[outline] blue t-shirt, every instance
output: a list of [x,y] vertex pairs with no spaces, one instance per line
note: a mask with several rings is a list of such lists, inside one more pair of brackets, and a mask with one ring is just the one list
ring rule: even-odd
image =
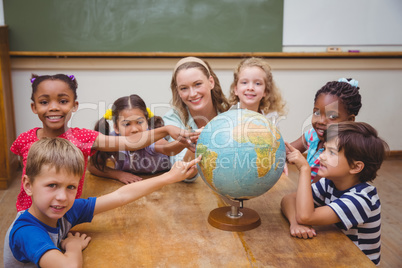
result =
[[59,246],[62,239],[66,238],[68,233],[72,227],[78,224],[92,221],[96,198],[92,197],[87,199],[76,199],[72,207],[62,218],[58,220],[58,224],[56,228],[48,226],[40,221],[31,214],[27,210],[18,214],[15,220],[11,225],[7,232],[4,244],[4,267],[32,267],[39,266],[39,259],[48,251],[54,249],[60,250]]

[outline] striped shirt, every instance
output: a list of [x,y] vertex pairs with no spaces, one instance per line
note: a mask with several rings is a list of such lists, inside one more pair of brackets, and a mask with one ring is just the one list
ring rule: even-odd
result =
[[374,264],[378,265],[380,261],[381,237],[381,207],[380,200],[375,187],[367,183],[360,183],[344,191],[340,191],[336,189],[332,181],[324,178],[312,185],[313,196],[315,205],[320,206],[328,205],[333,209],[341,221],[336,224],[370,259]]

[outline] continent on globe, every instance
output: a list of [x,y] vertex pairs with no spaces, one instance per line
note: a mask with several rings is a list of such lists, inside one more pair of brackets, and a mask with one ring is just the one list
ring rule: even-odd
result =
[[236,126],[233,130],[233,139],[239,143],[250,142],[255,145],[255,150],[257,155],[256,162],[257,169],[259,178],[265,176],[269,171],[271,167],[269,164],[275,161],[275,156],[276,150],[279,146],[279,144],[275,144],[271,147],[267,147],[266,144],[278,143],[277,136],[273,137],[272,132],[263,125],[258,125],[251,123],[246,127],[242,125]]
[[231,199],[244,200],[256,197],[266,192],[275,184],[282,174],[285,162],[285,145],[279,130],[267,119],[261,114],[251,111],[243,109],[236,109],[218,115],[205,126],[199,137],[196,149],[196,156],[202,154],[203,158],[198,164],[199,173],[206,184],[219,194]]
[[205,178],[207,179],[209,184],[213,187],[213,182],[212,180],[213,176],[213,172],[216,167],[216,165],[217,153],[209,150],[208,151],[207,147],[199,143],[198,145],[197,143],[197,149],[198,155],[202,153],[203,156],[201,160],[203,162],[201,166],[200,164],[203,173],[206,174]]

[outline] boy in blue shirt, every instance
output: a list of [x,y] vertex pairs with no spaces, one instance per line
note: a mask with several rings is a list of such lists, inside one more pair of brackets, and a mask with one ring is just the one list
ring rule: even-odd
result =
[[72,227],[83,222],[90,222],[96,214],[119,207],[134,201],[168,184],[184,180],[190,174],[195,171],[195,164],[200,161],[200,157],[188,163],[179,162],[172,167],[170,171],[154,178],[126,185],[111,193],[97,198],[92,197],[87,199],[75,199],[78,185],[84,170],[84,157],[81,151],[68,140],[60,138],[43,138],[32,145],[29,152],[26,167],[26,173],[23,178],[23,185],[24,189],[33,202],[31,207],[27,210],[19,212],[15,220],[11,225],[7,233],[4,245],[4,267],[63,267],[63,263],[73,267],[82,267],[82,250],[86,248],[91,238],[83,234],[78,233],[73,234],[68,232]]
[[328,127],[324,152],[320,156],[320,167],[317,174],[322,177],[318,182],[311,185],[310,179],[310,167],[306,160],[300,152],[289,144],[285,144],[290,149],[286,159],[291,163],[295,164],[299,171],[299,179],[297,192],[285,196],[282,200],[281,205],[283,213],[290,223],[290,232],[292,236],[300,238],[312,238],[317,235],[311,225],[324,225],[335,224],[371,259],[374,264],[378,265],[380,261],[381,236],[381,219],[380,215],[381,207],[380,200],[375,187],[367,183],[374,180],[385,156],[388,146],[378,135],[376,130],[367,123],[347,122],[342,122],[338,124],[333,124]]

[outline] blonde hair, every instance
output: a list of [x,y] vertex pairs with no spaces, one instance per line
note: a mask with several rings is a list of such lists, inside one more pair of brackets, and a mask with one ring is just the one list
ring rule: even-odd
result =
[[84,158],[83,154],[76,146],[66,139],[60,138],[51,138],[45,137],[36,142],[30,147],[27,159],[26,168],[26,175],[32,180],[41,172],[44,165],[55,168],[57,173],[62,169],[72,175],[81,177],[84,172]]
[[197,61],[183,61],[183,63],[176,66],[172,75],[171,85],[172,97],[171,105],[175,108],[179,115],[184,125],[188,125],[189,116],[187,108],[185,104],[180,97],[178,91],[176,78],[179,71],[184,69],[197,68],[208,78],[211,76],[213,77],[215,83],[214,87],[211,91],[211,95],[213,106],[217,111],[221,113],[226,111],[229,107],[229,103],[225,96],[223,92],[218,78],[211,68],[207,62],[197,58],[195,58],[205,63],[205,65]]
[[264,60],[261,58],[250,57],[242,60],[234,71],[234,80],[231,85],[230,90],[230,94],[229,101],[231,105],[235,105],[239,102],[239,98],[235,93],[235,87],[238,83],[239,77],[240,72],[245,68],[250,67],[259,67],[264,71],[266,75],[264,78],[266,86],[265,90],[266,96],[261,99],[258,110],[262,111],[266,114],[276,111],[280,115],[286,114],[285,103],[283,99],[280,91],[273,80],[273,78],[270,65]]

